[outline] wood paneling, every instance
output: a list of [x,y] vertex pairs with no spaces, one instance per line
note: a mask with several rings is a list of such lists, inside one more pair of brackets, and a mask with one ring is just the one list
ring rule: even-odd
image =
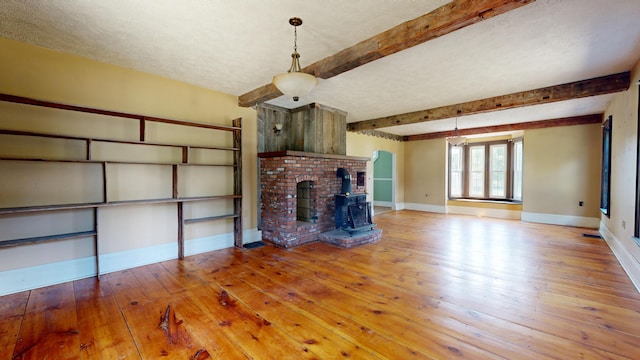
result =
[[[302,151],[312,153],[346,155],[346,112],[317,104],[310,104],[299,108],[290,110],[269,105],[263,105],[257,106],[258,115],[259,153],[266,152],[275,152],[287,150]],[[282,130],[275,132],[274,127],[276,123],[283,124]]]
[[640,341],[640,297],[604,240],[582,236],[595,230],[505,220],[407,211],[391,211],[374,217],[384,236],[377,244],[344,250],[322,243],[314,243],[287,250],[266,246],[249,250],[232,248],[104,275],[101,280],[86,279],[0,298],[0,359],[79,358],[175,358],[280,359],[284,358],[427,359],[459,358],[464,359],[635,359]]

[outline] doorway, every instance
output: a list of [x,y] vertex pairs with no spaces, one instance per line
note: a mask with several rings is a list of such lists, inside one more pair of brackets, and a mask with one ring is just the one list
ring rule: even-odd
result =
[[382,213],[396,209],[395,198],[395,154],[383,150],[379,150],[373,152],[373,213],[378,215]]

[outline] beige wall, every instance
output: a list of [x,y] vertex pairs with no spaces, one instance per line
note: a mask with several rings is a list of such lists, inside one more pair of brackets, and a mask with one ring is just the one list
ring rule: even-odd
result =
[[638,289],[640,289],[640,247],[633,241],[633,230],[635,218],[635,210],[638,126],[638,83],[640,79],[640,62],[633,68],[631,85],[629,90],[615,95],[613,100],[606,110],[605,116],[613,116],[612,140],[611,202],[611,218],[601,215],[602,227],[605,237],[621,262],[634,281]]
[[440,211],[444,213],[444,207],[447,201],[446,184],[447,179],[446,168],[447,170],[446,160],[447,146],[444,138],[438,139],[418,141],[410,141],[405,143],[406,158],[405,177],[405,203],[412,204],[422,204],[432,206],[441,207]]
[[[257,175],[256,164],[256,115],[254,109],[237,107],[237,97],[172,80],[0,38],[0,67],[2,71],[0,93],[29,97],[43,100],[124,112],[190,121],[230,125],[232,119],[243,117],[243,225],[246,230],[257,227],[256,211]],[[101,254],[172,242],[176,240],[176,206],[159,204],[116,207],[100,210]],[[104,138],[136,139],[137,125],[129,120],[0,102],[0,128]],[[99,169],[79,170],[77,164],[66,164],[64,171],[51,170],[49,164],[40,164],[35,177],[21,168],[22,162],[4,162],[0,170],[8,174],[0,182],[13,183],[29,180],[34,191],[13,190],[0,192],[0,206],[4,207],[57,202],[68,188],[81,188],[80,199],[73,198],[70,202],[92,201],[101,196]],[[171,192],[170,167],[152,165],[136,166],[114,164],[108,182],[113,200],[134,198],[141,193],[154,197],[164,197]],[[87,230],[93,226],[92,218],[85,213],[42,213],[16,218],[0,217],[0,240],[45,235],[49,232],[69,232]],[[90,256],[94,250],[91,240],[78,239],[31,246],[23,246],[0,250],[0,271]],[[10,139],[0,136],[0,151],[7,156],[38,156],[53,159],[83,157],[83,146],[64,140]],[[231,133],[221,132],[213,135],[208,130],[179,128],[165,124],[150,124],[147,128],[148,141],[197,144],[220,146],[231,146]],[[232,187],[230,174],[220,172],[218,168],[188,167],[180,169],[187,185],[182,190],[185,195],[219,194],[228,193]],[[174,161],[180,154],[168,148],[154,147],[136,150],[124,145],[102,144],[94,149],[94,157],[127,160],[135,151],[137,156],[149,161]],[[219,225],[197,224],[187,230],[187,236],[204,236],[230,231],[229,221],[222,221]],[[229,208],[229,204],[188,205],[185,211],[207,214]],[[227,155],[213,154],[208,150],[193,153],[195,162],[229,160]],[[59,221],[69,223],[60,226]]]
[[[405,144],[407,143],[351,132],[347,132],[347,155],[352,156],[368,157],[372,159],[374,151],[383,150],[395,154],[396,164],[395,201],[399,204],[404,202],[405,196]],[[367,163],[367,191],[371,193],[373,186],[373,160]],[[368,201],[374,201],[370,195]]]
[[[599,215],[599,200],[601,137],[601,129],[599,124],[531,130],[524,132],[523,213],[533,214],[533,221],[581,224],[597,222]],[[405,174],[405,200],[408,208],[424,209],[430,211],[447,212],[446,206],[484,208],[482,204],[471,202],[447,202],[447,145],[445,139],[405,142],[406,161]],[[519,210],[519,206],[513,207],[504,205],[498,208],[506,210]],[[578,201],[584,201],[584,206],[578,206]],[[537,214],[544,215],[542,219]],[[572,218],[567,222],[566,217]]]
[[[523,213],[549,214],[593,218],[599,218],[599,201],[601,154],[601,124],[580,125],[530,130],[525,130],[523,156]],[[584,201],[584,206],[579,206],[579,201]]]

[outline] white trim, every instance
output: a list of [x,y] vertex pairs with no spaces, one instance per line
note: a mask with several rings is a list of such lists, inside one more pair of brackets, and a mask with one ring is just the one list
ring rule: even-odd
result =
[[100,273],[103,274],[114,272],[150,264],[177,258],[178,247],[176,242],[157,245],[113,253],[100,255]]
[[[95,256],[82,258],[16,269],[0,272],[0,296],[90,277],[97,275]],[[100,273],[104,274],[177,258],[177,243],[168,243],[114,253],[100,255]],[[201,253],[218,250],[234,246],[233,232],[185,241],[185,257]],[[243,243],[245,244],[261,240],[261,231],[254,229],[243,229]]]
[[568,215],[549,214],[526,212],[522,212],[521,220],[527,222],[532,222],[549,224],[591,228],[596,229],[600,226],[600,219],[595,217],[584,217]]
[[400,203],[395,203],[395,207],[393,206],[392,205],[392,210],[396,210],[396,211],[400,210],[404,210],[406,207],[405,203],[403,202],[398,202]]
[[0,296],[57,284],[89,277],[96,275],[96,269],[95,256],[82,258],[40,265],[0,272]]
[[389,201],[376,201],[374,200],[373,204],[375,205],[373,206],[389,207],[393,207],[393,203]]
[[624,246],[621,242],[606,226],[604,222],[600,222],[600,226],[599,230],[605,240],[620,264],[627,274],[629,278],[635,286],[637,291],[640,292],[640,264],[629,252],[625,250]]
[[410,203],[404,203],[404,209],[411,210],[428,212],[441,213],[446,213],[446,206],[428,204]]
[[453,214],[474,215],[472,216],[487,217],[507,219],[520,220],[522,215],[522,211],[520,210],[497,209],[493,208],[473,207],[460,206],[447,206],[447,213]]

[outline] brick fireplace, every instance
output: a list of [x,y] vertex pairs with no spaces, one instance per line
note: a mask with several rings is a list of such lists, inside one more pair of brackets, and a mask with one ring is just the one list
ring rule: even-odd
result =
[[[336,229],[334,197],[341,192],[341,179],[335,176],[337,169],[344,168],[354,175],[352,190],[353,194],[365,194],[366,188],[365,174],[368,158],[285,150],[276,152],[260,153],[260,172],[262,235],[263,240],[285,248],[296,246],[319,240],[327,241],[320,235]],[[344,246],[349,248],[352,242]]]

